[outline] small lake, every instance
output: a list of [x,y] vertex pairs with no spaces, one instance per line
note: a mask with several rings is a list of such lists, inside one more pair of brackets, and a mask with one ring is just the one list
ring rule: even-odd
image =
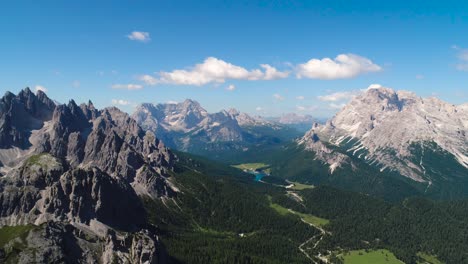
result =
[[267,176],[267,174],[261,171],[248,171],[248,173],[255,175],[255,176],[254,180],[258,182],[261,181],[262,178],[266,176]]

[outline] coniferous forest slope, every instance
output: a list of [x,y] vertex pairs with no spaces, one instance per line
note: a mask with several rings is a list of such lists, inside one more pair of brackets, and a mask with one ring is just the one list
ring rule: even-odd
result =
[[[73,101],[59,106],[42,92],[35,94],[26,89],[16,95],[8,93],[0,99],[0,263],[349,263],[354,257],[389,259],[408,263],[468,263],[468,199],[433,200],[428,197],[444,198],[465,197],[459,166],[452,170],[457,180],[448,189],[444,178],[431,177],[433,188],[393,172],[387,172],[359,160],[359,156],[345,154],[341,147],[324,142],[320,149],[331,149],[331,152],[317,152],[315,145],[294,143],[262,146],[237,158],[238,163],[263,162],[271,174],[262,181],[255,181],[255,176],[227,164],[169,149],[152,132],[143,130],[130,116],[116,108],[96,109],[92,103],[78,105]],[[327,162],[337,159],[348,163],[331,170]],[[457,195],[444,196],[452,188]],[[308,138],[317,139],[315,135],[309,134]],[[325,154],[340,153],[334,157]],[[304,185],[290,181],[312,184]]]
[[[468,230],[468,201],[438,202],[423,198],[409,198],[397,203],[390,203],[374,197],[324,186],[300,190],[293,190],[268,184],[253,182],[251,176],[242,174],[222,165],[180,153],[180,163],[176,170],[176,180],[187,189],[180,190],[184,193],[169,203],[153,202],[145,204],[150,212],[164,211],[164,217],[153,216],[149,218],[163,230],[163,240],[174,263],[310,263],[311,259],[319,263],[325,259],[330,260],[334,263],[342,263],[341,257],[351,250],[365,249],[369,251],[376,249],[388,249],[400,260],[406,263],[418,263],[423,260],[419,255],[428,254],[446,263],[467,263],[468,242],[466,234]],[[307,222],[311,215],[327,221],[325,225],[315,221]],[[196,171],[189,169],[196,166]],[[303,253],[299,249],[302,244]]]

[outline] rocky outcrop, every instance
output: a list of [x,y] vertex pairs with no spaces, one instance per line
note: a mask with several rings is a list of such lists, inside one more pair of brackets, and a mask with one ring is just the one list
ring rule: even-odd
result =
[[[15,120],[21,120],[21,114],[26,113],[38,123],[33,127],[22,126],[18,137],[15,136],[9,139],[19,138],[30,135],[27,139],[28,144],[19,144],[15,145],[23,155],[18,155],[16,162],[8,155],[3,160],[0,154],[0,161],[4,164],[11,164],[10,169],[29,156],[35,154],[47,153],[64,161],[72,168],[82,167],[87,168],[96,167],[113,177],[122,178],[129,184],[136,180],[137,172],[144,166],[149,173],[140,175],[139,182],[155,183],[155,180],[147,179],[141,179],[141,177],[153,177],[160,178],[159,184],[164,184],[164,179],[173,166],[175,158],[165,145],[150,132],[143,131],[133,119],[116,108],[109,108],[99,111],[90,103],[79,106],[72,100],[66,105],[58,105],[51,111],[52,102],[43,92],[38,92],[37,96],[26,89],[17,96],[7,95],[0,100],[8,103],[4,105],[16,104],[21,110],[2,112],[2,116],[9,116]],[[156,186],[145,186],[149,190],[162,190],[156,196],[171,195],[170,188],[160,188]],[[8,139],[10,134],[6,131],[0,131],[0,138]],[[4,147],[0,152],[11,152],[9,147]],[[12,140],[5,140],[2,145],[8,145]],[[19,130],[17,126],[13,126],[14,131]]]
[[[160,254],[158,239],[154,230],[147,227],[147,215],[139,196],[154,199],[174,196],[175,192],[168,182],[176,158],[153,133],[142,130],[135,120],[117,108],[95,109],[91,102],[78,106],[72,99],[68,104],[56,105],[42,91],[35,94],[26,88],[16,96],[8,92],[0,101],[0,212],[0,226],[36,225],[29,233],[28,240],[18,259],[18,263],[95,263],[99,260],[106,263],[155,263]],[[83,232],[96,238],[94,243],[80,237]]]
[[29,88],[26,88],[16,96],[10,92],[7,92],[0,100],[0,147],[2,149],[15,147],[22,148],[26,148],[30,146],[29,137],[32,130],[40,128],[44,122],[50,119],[55,108],[54,102],[47,97],[42,91],[39,91],[37,95],[33,94]]
[[337,168],[341,168],[345,165],[351,164],[350,158],[344,154],[335,151],[321,141],[315,130],[319,125],[315,123],[310,131],[305,134],[303,138],[298,141],[298,144],[303,145],[307,151],[313,151],[315,155],[315,159],[316,159],[326,164],[329,168],[331,175]]
[[50,221],[42,225],[33,227],[25,234],[10,241],[0,251],[0,263],[6,262],[26,264],[31,263],[98,263],[111,264],[115,263],[138,264],[146,264],[161,263],[163,253],[159,249],[161,246],[157,237],[147,230],[143,230],[132,234],[119,234],[111,230],[102,237],[97,236],[93,233],[67,223]]

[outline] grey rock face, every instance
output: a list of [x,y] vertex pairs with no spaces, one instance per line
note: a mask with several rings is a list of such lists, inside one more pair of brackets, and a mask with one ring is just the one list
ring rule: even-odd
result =
[[334,172],[336,168],[339,168],[347,164],[351,164],[349,157],[341,153],[335,151],[328,147],[322,142],[317,134],[314,129],[312,129],[304,135],[304,137],[297,142],[301,145],[304,145],[305,149],[309,151],[313,151],[315,154],[315,158],[323,162],[329,166],[330,173]]
[[139,106],[132,116],[144,129],[153,132],[160,138],[170,146],[182,150],[187,150],[191,144],[208,144],[214,142],[240,142],[244,140],[242,129],[236,119],[232,115],[225,111],[217,113],[211,114],[201,107],[198,102],[190,100],[185,100],[184,102],[176,104],[161,104],[155,105],[146,103]]
[[[153,231],[146,231],[146,213],[139,196],[155,199],[174,196],[175,192],[167,180],[174,165],[176,158],[153,133],[143,131],[135,120],[116,108],[96,110],[91,102],[78,106],[73,100],[65,105],[55,105],[42,91],[34,95],[28,88],[16,96],[8,92],[0,101],[0,227],[32,224],[40,226],[30,231],[26,249],[19,256],[19,263],[95,263],[99,260],[105,263],[155,263],[159,254],[157,237]],[[79,236],[83,231],[98,239],[94,242],[87,242]],[[119,234],[112,235],[113,230],[119,230]]]
[[31,92],[29,88],[26,88],[16,96],[8,91],[0,100],[0,148],[9,148],[14,147],[25,148],[30,146],[29,139],[31,130],[40,128],[45,120],[49,120],[51,117],[55,106],[54,102],[47,97],[43,92],[39,91],[37,96]]
[[[376,89],[369,89],[352,100],[325,125],[320,125],[313,128],[310,133],[315,133],[324,141],[339,146],[346,146],[348,152],[370,164],[377,164],[381,170],[391,170],[417,181],[431,183],[431,164],[423,164],[424,150],[431,146],[432,142],[448,155],[452,155],[453,159],[468,170],[468,113],[465,107],[452,105],[435,98],[421,98],[410,92],[404,91],[397,91],[387,88],[380,88]],[[422,149],[422,154],[416,158],[413,150],[415,145]],[[310,140],[307,136],[302,139],[301,144],[310,144]],[[348,146],[350,142],[354,142],[352,146]]]
[[[119,263],[137,264],[150,263],[161,263],[159,260],[160,253],[158,249],[160,246],[159,239],[146,229],[132,234],[119,234],[111,230],[103,237],[97,236],[87,230],[66,223],[58,222],[48,222],[42,225],[34,227],[23,237],[19,237],[9,242],[0,252],[0,262],[8,261],[14,263],[28,264],[33,263],[102,263],[106,264]],[[10,252],[18,252],[15,254]]]

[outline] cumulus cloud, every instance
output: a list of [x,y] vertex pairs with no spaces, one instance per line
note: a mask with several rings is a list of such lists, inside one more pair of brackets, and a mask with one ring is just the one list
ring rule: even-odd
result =
[[235,85],[231,85],[233,84],[230,85],[225,89],[229,91],[234,91],[236,89]]
[[160,84],[189,85],[201,86],[211,83],[223,83],[227,80],[271,80],[285,78],[289,75],[289,72],[282,72],[267,64],[260,64],[261,69],[248,70],[240,66],[235,65],[214,57],[208,57],[201,63],[187,69],[178,69],[168,72],[162,71],[156,74],[159,76],[157,78],[150,75],[142,75],[139,79],[150,85]]
[[267,64],[261,64],[260,66],[264,69],[264,73],[262,78],[260,79],[267,80],[271,80],[287,78],[289,76],[289,72],[283,72],[279,71],[275,68]]
[[382,71],[382,67],[373,63],[370,59],[353,54],[340,54],[334,59],[329,58],[317,59],[312,59],[303,64],[299,64],[296,68],[296,74],[297,78],[307,78],[328,80],[350,78],[366,73]]
[[347,101],[359,94],[359,91],[345,91],[343,92],[337,92],[329,94],[328,95],[318,96],[318,99],[321,101],[328,102]]
[[299,100],[303,100],[306,98],[303,96],[297,96],[296,99]]
[[151,40],[150,35],[148,32],[137,31],[133,31],[128,35],[127,36],[128,39],[136,41],[145,42],[149,42]]
[[116,105],[120,105],[124,106],[132,104],[131,103],[130,101],[119,99],[112,99],[112,104]]
[[264,109],[263,108],[259,106],[258,108],[257,106],[255,110],[258,111],[263,111]]
[[143,88],[143,86],[138,84],[114,84],[110,87],[113,89],[119,89],[134,90],[138,90]]
[[36,85],[35,88],[36,93],[38,91],[46,92],[49,90],[43,86],[39,85]]
[[283,101],[285,98],[279,94],[275,93],[277,94],[273,94],[274,99],[278,101]]

